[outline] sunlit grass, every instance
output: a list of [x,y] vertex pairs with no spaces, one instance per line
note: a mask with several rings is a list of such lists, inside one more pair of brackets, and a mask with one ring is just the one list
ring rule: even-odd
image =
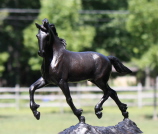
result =
[[[59,113],[60,109],[58,108],[38,108],[41,113],[41,118],[40,120],[36,120],[32,114],[32,113],[29,108],[23,108],[19,110],[17,110],[13,108],[0,108],[0,133],[3,134],[52,134],[56,134],[61,131],[73,125],[76,125],[78,122],[77,118],[72,113],[69,108],[64,108],[64,113]],[[157,134],[158,132],[158,121],[156,121],[152,119],[153,109],[152,107],[145,107],[141,108],[131,107],[129,108],[128,108],[130,119],[135,122],[142,131],[146,134]],[[93,107],[83,107],[84,113],[83,111],[83,116],[87,117],[86,118],[86,123],[95,126],[112,126],[123,120],[123,118],[118,108],[116,107],[104,107],[102,119],[98,119],[95,115],[94,112]]]

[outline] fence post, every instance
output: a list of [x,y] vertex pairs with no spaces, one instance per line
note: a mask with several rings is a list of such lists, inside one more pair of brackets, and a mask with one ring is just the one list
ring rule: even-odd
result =
[[157,75],[156,79],[155,83],[156,82],[155,84],[153,94],[154,92],[153,98],[153,102],[154,100],[153,104],[154,110],[153,115],[153,119],[156,120],[158,119],[157,112],[157,96],[158,82],[158,77]]
[[141,108],[142,106],[142,84],[140,83],[139,82],[137,87],[138,89],[138,100],[137,98],[138,102],[138,107]]
[[20,107],[19,101],[20,97],[19,94],[20,96],[19,88],[20,90],[19,85],[20,84],[16,84],[15,89],[15,98],[16,108],[19,109]]

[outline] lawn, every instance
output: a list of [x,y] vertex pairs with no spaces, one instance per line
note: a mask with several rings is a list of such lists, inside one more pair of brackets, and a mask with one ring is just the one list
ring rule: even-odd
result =
[[[58,108],[38,108],[41,113],[41,119],[37,120],[33,117],[32,113],[29,108],[22,108],[19,110],[17,110],[13,108],[0,108],[0,134],[56,134],[61,131],[73,125],[76,125],[78,122],[77,118],[73,115],[71,111],[67,108],[64,109],[65,113],[60,113]],[[130,119],[135,122],[140,129],[145,133],[143,134],[158,134],[158,120],[152,120],[153,108],[151,107],[147,107],[139,108],[135,107],[131,107],[129,108],[128,108]],[[95,126],[111,126],[115,125],[123,119],[122,115],[117,107],[104,107],[102,119],[98,119],[95,115],[93,109],[93,107],[83,107],[84,113],[83,111],[83,116],[87,117],[86,118],[86,123]]]

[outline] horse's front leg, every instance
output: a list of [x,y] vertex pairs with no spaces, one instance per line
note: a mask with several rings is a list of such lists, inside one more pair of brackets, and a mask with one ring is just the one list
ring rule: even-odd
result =
[[81,117],[83,110],[81,109],[76,109],[76,108],[73,103],[70,93],[69,86],[68,88],[68,83],[62,79],[61,79],[58,85],[59,85],[59,86],[63,92],[66,98],[66,100],[68,104],[71,108],[73,112],[77,117],[79,120],[80,121],[81,121]]
[[30,98],[30,108],[32,111],[36,119],[39,120],[40,118],[40,112],[37,111],[37,109],[39,106],[39,105],[35,103],[34,99],[34,95],[35,91],[36,90],[43,87],[47,85],[46,81],[41,77],[42,78],[39,78],[36,82],[31,85],[29,90]]

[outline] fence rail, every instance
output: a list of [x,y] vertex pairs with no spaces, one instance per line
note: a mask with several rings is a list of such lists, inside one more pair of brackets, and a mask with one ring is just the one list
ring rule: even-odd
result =
[[[20,104],[22,100],[26,100],[26,104],[23,104],[23,106],[29,106],[29,88],[27,87],[22,87],[16,86],[15,88],[5,87],[6,88],[1,87],[0,90],[0,107],[14,107],[18,108],[21,106]],[[66,104],[65,97],[61,91],[58,87],[47,87],[36,90],[35,96],[35,100],[39,100],[43,101],[43,103],[41,102],[42,107],[48,107],[46,106],[57,107],[62,107],[69,106]],[[139,107],[141,107],[145,105],[149,105],[149,103],[145,103],[144,104],[143,99],[147,98],[149,99],[153,98],[153,94],[152,92],[148,93],[143,92],[143,88],[140,83],[136,86],[126,87],[113,87],[114,90],[118,92],[118,95],[121,100],[123,99],[127,100],[131,99],[136,101],[137,102],[129,105],[136,105]],[[93,103],[83,102],[80,101],[85,99],[88,100],[92,100],[96,99],[99,100],[102,96],[102,92],[99,88],[95,87],[70,87],[70,89],[72,96],[73,100],[77,101],[75,103],[75,104],[80,106],[91,105],[95,106],[94,105]],[[13,100],[9,102],[4,102],[4,100]],[[123,92],[122,93],[126,92],[126,94],[119,94],[119,92]],[[3,100],[3,103],[1,103],[1,100]],[[41,93],[42,91],[43,93],[43,94]],[[108,105],[108,103],[105,104]],[[158,93],[157,96],[158,98]]]

